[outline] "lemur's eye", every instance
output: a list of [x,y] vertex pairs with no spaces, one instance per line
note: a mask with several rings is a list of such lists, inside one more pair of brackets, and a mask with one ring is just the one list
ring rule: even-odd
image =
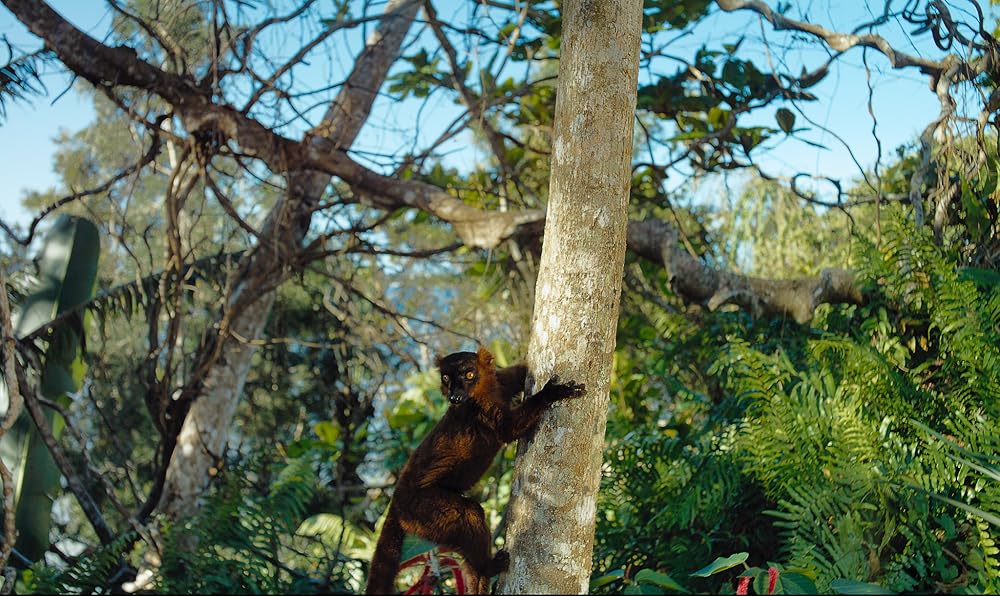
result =
[[448,383],[450,379],[449,375],[445,374],[442,374],[441,377],[442,382],[444,383]]
[[470,380],[474,378],[475,374],[473,371],[470,371],[465,374],[466,379],[468,379]]

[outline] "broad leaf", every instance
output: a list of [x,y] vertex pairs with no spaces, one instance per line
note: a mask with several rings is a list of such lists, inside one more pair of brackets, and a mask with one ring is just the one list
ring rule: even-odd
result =
[[809,595],[818,593],[815,583],[809,578],[803,574],[786,572],[779,575],[778,582],[782,588],[783,593],[790,594],[805,594]]
[[[38,282],[12,320],[15,334],[19,338],[48,325],[59,314],[87,302],[93,296],[100,245],[98,230],[94,224],[82,218],[62,216],[55,222],[45,238],[38,261]],[[38,560],[49,547],[52,501],[60,492],[60,473],[33,423],[23,414],[0,442],[0,454],[14,474],[14,492],[18,538],[16,545],[19,553],[32,561]],[[70,403],[66,394],[78,390],[84,370],[81,354],[83,343],[83,314],[77,313],[53,326],[44,355],[39,389],[43,396],[65,407]],[[47,410],[46,415],[54,436],[59,438],[64,425],[60,415]],[[5,385],[0,385],[0,416],[6,412],[9,402]]]
[[829,584],[832,591],[839,594],[866,595],[870,594],[875,595],[893,594],[895,593],[875,584],[846,579],[836,579]]
[[748,559],[749,552],[740,552],[727,557],[720,557],[707,566],[691,574],[693,576],[704,577],[708,577],[714,574],[734,567],[743,563]]
[[665,589],[681,592],[688,592],[683,586],[666,574],[649,569],[643,569],[636,574],[634,579],[638,583],[652,584]]
[[783,132],[790,133],[794,128],[795,120],[796,118],[794,113],[785,108],[779,108],[776,112],[775,116],[779,126]]
[[406,561],[416,556],[432,550],[438,546],[434,543],[413,535],[407,534],[405,537],[402,548],[401,561]]
[[599,588],[610,584],[623,578],[624,574],[624,569],[617,569],[605,575],[592,579],[589,585],[589,591],[592,592]]

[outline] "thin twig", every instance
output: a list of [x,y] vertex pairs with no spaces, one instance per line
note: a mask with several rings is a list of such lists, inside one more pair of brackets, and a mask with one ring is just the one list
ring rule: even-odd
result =
[[37,227],[44,218],[62,206],[85,197],[105,192],[115,183],[136,172],[156,158],[160,149],[160,138],[154,135],[150,147],[144,156],[137,162],[127,167],[99,186],[63,197],[44,208],[41,213],[34,218],[29,225],[27,236],[21,238],[4,222],[0,220],[0,227],[16,242],[24,246],[29,245],[33,238]]

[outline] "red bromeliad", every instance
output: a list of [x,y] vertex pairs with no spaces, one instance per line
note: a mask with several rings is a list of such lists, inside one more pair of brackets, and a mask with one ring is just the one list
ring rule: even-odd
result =
[[[738,577],[738,582],[736,590],[736,594],[739,596],[745,596],[749,594],[749,588],[754,577],[747,575]],[[776,567],[769,567],[767,572],[768,574],[768,584],[766,594],[770,595],[774,593],[778,577],[780,573]]]
[[770,567],[768,570],[769,579],[768,584],[768,594],[773,594],[779,573],[778,569],[774,567]]
[[455,579],[455,590],[458,595],[467,594],[465,580],[461,565],[455,558],[442,554],[449,551],[440,551],[437,555],[431,550],[408,559],[400,565],[399,571],[412,567],[423,566],[423,571],[418,581],[407,589],[403,594],[410,595],[416,594],[427,595],[432,594],[442,569],[450,571]]

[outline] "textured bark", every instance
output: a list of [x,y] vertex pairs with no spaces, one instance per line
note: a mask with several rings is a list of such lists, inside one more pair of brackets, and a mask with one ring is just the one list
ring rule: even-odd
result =
[[[208,345],[198,357],[205,375],[184,419],[167,471],[159,508],[172,519],[182,519],[197,510],[197,500],[204,492],[221,460],[255,349],[251,341],[261,336],[275,299],[275,282],[283,277],[308,228],[312,213],[330,179],[329,173],[297,170],[289,174],[289,192],[271,211],[262,229],[262,243],[241,269],[226,311],[232,313],[231,322],[220,330],[221,347],[216,351]],[[391,0],[385,8],[386,16],[370,37],[350,76],[327,111],[321,124],[307,135],[311,151],[333,154],[350,146],[361,128],[390,65],[396,58],[420,4],[412,0]]]
[[[158,508],[172,519],[182,519],[196,512],[198,501],[221,464],[233,417],[240,398],[255,348],[252,344],[239,341],[230,336],[223,341],[218,360],[208,370],[200,391],[193,399],[184,420],[168,465],[164,486]],[[276,296],[271,290],[244,309],[233,321],[232,331],[244,338],[259,338]]]
[[625,254],[633,123],[636,98],[642,0],[594,0],[563,3],[563,32],[557,99],[550,194],[528,357],[535,391],[553,374],[587,384],[584,398],[555,406],[543,419],[533,438],[522,442],[514,476],[505,547],[511,552],[511,565],[498,587],[501,593],[570,594],[588,591],[609,386]]

